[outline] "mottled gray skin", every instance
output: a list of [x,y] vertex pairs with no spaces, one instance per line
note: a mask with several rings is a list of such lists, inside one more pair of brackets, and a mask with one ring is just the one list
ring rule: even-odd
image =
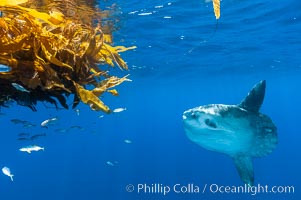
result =
[[263,114],[259,113],[259,110],[264,98],[266,81],[262,81],[255,85],[244,100],[240,104],[235,105],[212,104],[191,109],[184,112],[183,116],[184,128],[188,138],[192,141],[206,149],[226,154],[233,158],[236,167],[242,181],[249,185],[254,185],[254,176],[252,158],[257,157],[262,157],[272,152],[277,143],[277,129],[270,118]]

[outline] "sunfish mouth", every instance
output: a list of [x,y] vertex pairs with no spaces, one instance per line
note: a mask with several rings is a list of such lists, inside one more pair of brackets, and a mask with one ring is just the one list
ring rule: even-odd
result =
[[189,118],[190,117],[191,117],[192,110],[190,109],[191,110],[184,111],[183,116],[182,114],[182,119],[185,120]]
[[189,123],[193,124],[194,123],[198,123],[198,126],[201,128],[209,129],[214,130],[219,130],[218,127],[217,123],[207,114],[196,109],[189,109],[183,113],[182,118],[184,122],[185,123]]
[[197,119],[200,113],[200,112],[195,109],[190,109],[186,111],[185,110],[182,116],[183,121],[184,120],[189,119]]

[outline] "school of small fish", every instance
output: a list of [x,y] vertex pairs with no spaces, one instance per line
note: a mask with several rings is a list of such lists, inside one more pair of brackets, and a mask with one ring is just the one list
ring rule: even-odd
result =
[[[39,133],[32,133],[32,129],[40,128],[39,127],[39,126],[26,120],[16,119],[11,119],[10,122],[16,125],[18,125],[24,128],[26,128],[27,131],[17,134],[17,140],[18,140],[23,143],[30,142],[34,141],[40,138],[46,137],[47,135],[44,131]],[[31,154],[34,152],[44,151],[45,149],[46,148],[35,144],[30,144],[32,145],[22,145],[19,149],[20,152]],[[49,128],[49,127],[57,124],[59,120],[58,117],[52,117],[45,120],[44,120],[40,123],[40,127],[45,128]],[[74,129],[75,130],[79,130],[81,131],[86,130],[82,127],[77,125],[73,125],[66,128],[61,128],[53,129],[55,132],[66,133]],[[2,173],[7,176],[13,181],[14,173],[13,175],[10,168],[6,166],[5,165],[2,169]],[[22,92],[30,92],[17,83],[12,83],[13,86],[18,90]],[[118,161],[105,161],[108,166],[114,167],[119,164]],[[119,113],[127,110],[125,109],[127,108],[117,108],[112,111],[114,113]],[[129,144],[133,143],[132,142],[132,141],[128,139],[124,139],[124,143]],[[76,115],[78,115],[78,117],[80,112],[78,108],[76,111],[75,109]],[[101,115],[97,117],[102,119],[105,115]],[[0,66],[0,70],[3,70],[4,66]]]

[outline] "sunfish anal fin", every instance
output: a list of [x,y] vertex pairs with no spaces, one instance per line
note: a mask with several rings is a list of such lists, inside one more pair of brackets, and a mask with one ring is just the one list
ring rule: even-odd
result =
[[247,156],[237,156],[233,157],[234,162],[237,170],[242,181],[246,184],[250,186],[253,186],[254,182],[254,174],[252,158]]
[[256,113],[260,111],[259,110],[263,102],[265,94],[266,82],[265,80],[262,80],[254,86],[245,98],[238,106],[245,109],[246,110],[251,111]]

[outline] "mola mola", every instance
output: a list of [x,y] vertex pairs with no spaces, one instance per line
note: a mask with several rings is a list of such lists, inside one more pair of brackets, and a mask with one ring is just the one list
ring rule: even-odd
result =
[[259,110],[263,102],[265,94],[266,83],[265,79],[256,84],[251,90],[242,102],[236,105],[212,104],[198,107],[185,111],[183,115],[184,127],[186,133],[189,139],[199,145],[206,149],[226,154],[230,156],[234,161],[237,170],[242,181],[249,185],[254,185],[253,158],[256,157],[262,157],[272,152],[277,143],[277,128],[269,117],[259,112]]

